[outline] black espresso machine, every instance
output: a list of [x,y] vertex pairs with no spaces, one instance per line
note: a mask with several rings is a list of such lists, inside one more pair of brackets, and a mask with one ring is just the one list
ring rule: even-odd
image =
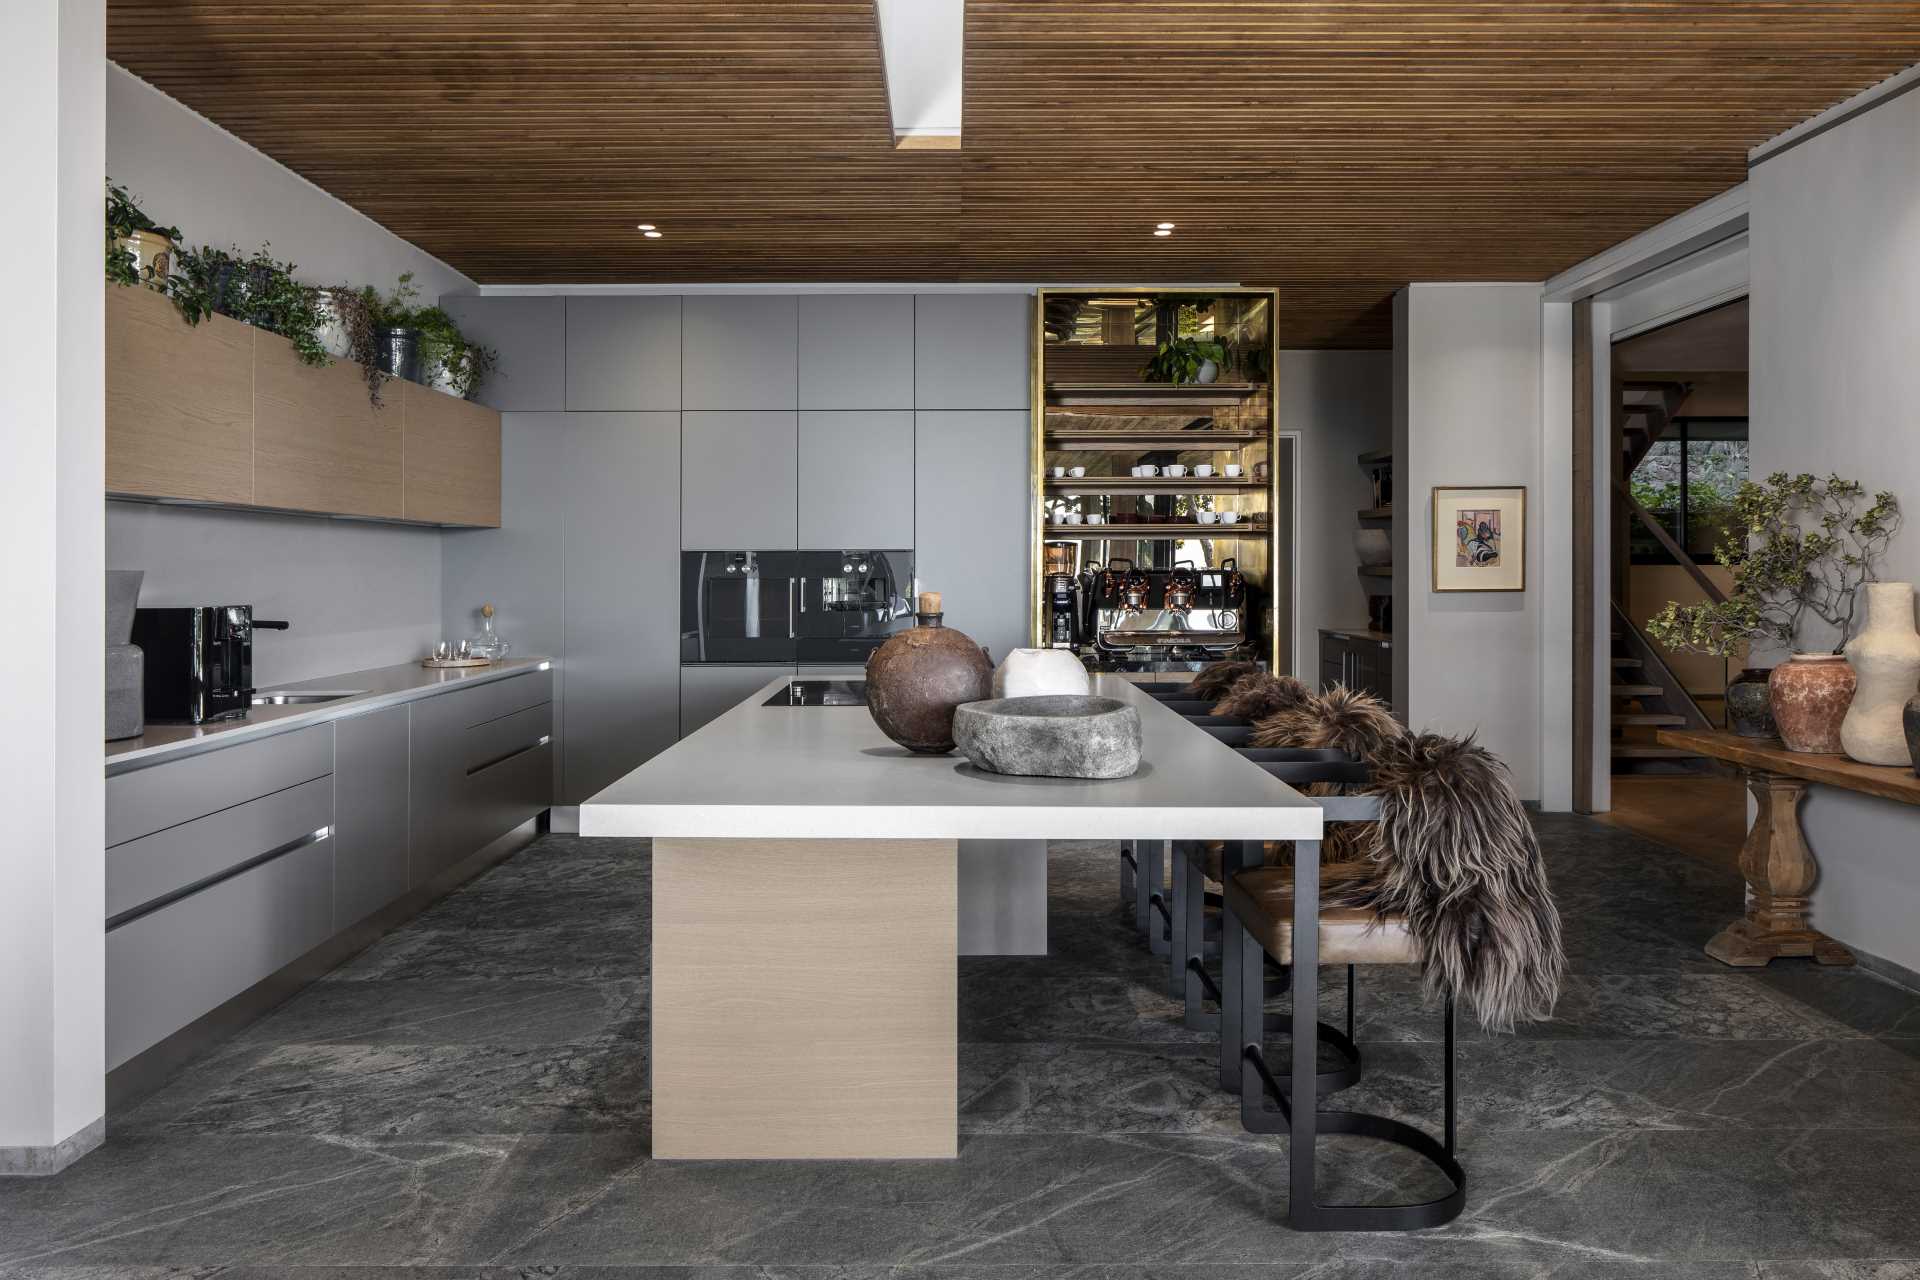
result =
[[144,707],[147,720],[199,723],[244,717],[252,707],[252,639],[255,629],[287,630],[289,622],[254,619],[251,605],[138,608],[131,639],[144,653]]
[[1049,574],[1046,590],[1048,647],[1069,649],[1106,660],[1129,658],[1219,658],[1247,644],[1248,585],[1231,557],[1217,567],[1139,568],[1130,560],[1115,558],[1103,566],[1090,562],[1077,574]]

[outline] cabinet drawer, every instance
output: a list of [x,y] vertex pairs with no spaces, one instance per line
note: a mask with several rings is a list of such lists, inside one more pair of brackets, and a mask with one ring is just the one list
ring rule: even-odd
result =
[[439,696],[457,699],[457,717],[463,725],[478,725],[552,700],[552,671],[537,671],[480,684]]
[[333,849],[331,840],[322,840],[278,857],[106,932],[106,1066],[116,1067],[324,942],[331,934]]
[[311,837],[333,823],[334,780],[329,775],[109,848],[106,861],[106,912],[108,920],[222,874],[259,857]]
[[468,847],[462,856],[472,853],[537,815],[550,804],[552,781],[552,743],[547,743],[513,755],[467,778],[466,818],[472,824],[467,830]]
[[464,772],[469,776],[476,776],[541,743],[542,739],[550,738],[552,730],[552,705],[544,703],[471,727],[464,735]]
[[333,765],[333,727],[329,722],[106,778],[106,843],[109,847],[331,774]]

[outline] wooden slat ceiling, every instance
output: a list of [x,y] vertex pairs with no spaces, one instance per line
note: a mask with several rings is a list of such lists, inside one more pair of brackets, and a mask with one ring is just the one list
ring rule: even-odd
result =
[[[109,53],[119,63],[482,283],[758,281],[1235,281],[1281,287],[1283,346],[1386,346],[1391,291],[1408,280],[1540,279],[1742,180],[1747,148],[1920,59],[1920,3],[1630,0],[1300,3],[1271,0],[968,0],[963,151],[894,151],[869,0],[705,3],[694,0],[361,0],[331,3],[109,0]],[[656,222],[667,236],[645,242],[633,226]],[[1147,234],[1162,219],[1180,224],[1166,240]]]

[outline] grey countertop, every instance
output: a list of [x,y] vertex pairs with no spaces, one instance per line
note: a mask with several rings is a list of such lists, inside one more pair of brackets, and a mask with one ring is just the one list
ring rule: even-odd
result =
[[551,658],[533,655],[502,660],[486,667],[429,669],[416,662],[276,685],[260,691],[347,692],[350,696],[323,703],[256,707],[244,718],[195,725],[182,723],[149,723],[141,736],[105,743],[106,771],[110,775],[155,763],[158,759],[189,755],[304,726],[345,717],[441,693],[455,687],[496,680],[553,666]]

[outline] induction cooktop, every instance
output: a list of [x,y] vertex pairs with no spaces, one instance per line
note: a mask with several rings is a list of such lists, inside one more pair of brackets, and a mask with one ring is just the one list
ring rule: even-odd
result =
[[866,680],[796,679],[761,704],[768,707],[785,706],[807,707],[826,706],[866,706]]

